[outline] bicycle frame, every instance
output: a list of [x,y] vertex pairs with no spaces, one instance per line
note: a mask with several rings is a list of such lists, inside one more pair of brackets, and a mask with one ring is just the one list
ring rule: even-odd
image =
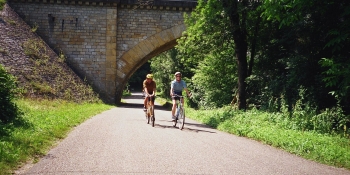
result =
[[175,116],[178,117],[180,109],[183,108],[183,105],[181,101],[183,100],[183,97],[182,96],[178,96],[181,97],[177,100],[176,101],[176,112]]
[[145,116],[146,115],[147,124],[149,124],[150,119],[152,123],[153,128],[154,126],[155,119],[154,110],[154,103],[152,106],[151,97],[149,96],[145,97],[148,98],[147,100]]
[[175,99],[176,107],[176,111],[175,116],[176,118],[173,124],[174,127],[176,127],[176,124],[179,123],[179,126],[178,126],[180,130],[182,130],[184,126],[185,121],[185,117],[184,106],[182,102],[184,99],[184,97],[183,96],[175,95],[172,97],[180,97],[177,99]]

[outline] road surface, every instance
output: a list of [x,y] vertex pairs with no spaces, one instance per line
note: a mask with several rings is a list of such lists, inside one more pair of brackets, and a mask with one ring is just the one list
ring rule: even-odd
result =
[[112,174],[129,175],[133,174],[148,175],[168,175],[172,174],[185,175],[281,175],[350,175],[349,170],[327,166],[304,159],[280,150],[249,139],[221,132],[189,119],[186,120],[185,128],[182,130],[172,127],[171,118],[171,112],[156,105],[156,116],[155,127],[147,124],[142,109],[143,100],[140,93],[133,93],[133,95],[124,100],[128,105],[114,108],[97,115],[78,126],[61,142],[36,164],[20,169],[16,174],[70,175],[81,174],[96,174],[107,175]]

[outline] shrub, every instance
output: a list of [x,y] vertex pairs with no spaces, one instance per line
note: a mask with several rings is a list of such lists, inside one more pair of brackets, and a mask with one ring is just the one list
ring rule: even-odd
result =
[[13,101],[15,97],[17,87],[16,85],[15,78],[11,75],[7,73],[4,67],[0,65],[0,121],[3,123],[8,123],[19,117],[19,110],[15,103]]
[[2,10],[6,2],[6,0],[0,0],[0,10]]

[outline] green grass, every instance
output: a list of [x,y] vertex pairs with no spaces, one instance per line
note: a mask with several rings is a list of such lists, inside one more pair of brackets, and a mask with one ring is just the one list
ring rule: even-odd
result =
[[276,113],[270,113],[253,110],[244,112],[227,108],[212,110],[202,110],[198,111],[187,108],[186,111],[186,116],[201,122],[219,130],[240,136],[247,137],[284,150],[304,158],[328,165],[350,169],[350,142],[349,135],[329,134],[322,134],[312,131],[304,131],[289,129],[288,125],[289,121],[284,118],[282,114]]
[[7,0],[0,0],[0,10],[2,10],[4,5],[5,5],[6,1]]
[[16,169],[22,164],[30,160],[35,162],[49,150],[53,146],[57,143],[58,140],[65,138],[68,132],[74,127],[95,115],[113,107],[105,104],[97,103],[90,103],[80,104],[59,100],[50,101],[46,100],[37,101],[31,100],[18,100],[17,103],[23,113],[23,121],[21,121],[11,125],[0,125],[2,129],[0,141],[0,167],[1,171],[0,174],[10,174],[12,170]]

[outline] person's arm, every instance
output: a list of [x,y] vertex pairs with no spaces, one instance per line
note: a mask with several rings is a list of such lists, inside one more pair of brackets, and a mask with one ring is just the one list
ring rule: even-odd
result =
[[149,96],[149,94],[146,86],[144,89],[146,97],[147,96]]
[[172,97],[174,95],[173,92],[174,92],[173,87],[173,82],[171,82],[170,96]]
[[144,95],[147,96],[149,95],[148,92],[146,84],[146,80],[144,80],[143,85],[143,87]]
[[188,97],[192,96],[191,95],[188,89],[186,88],[183,89],[186,91]]
[[153,92],[152,96],[155,96],[156,92],[156,83],[154,81],[154,85]]
[[172,98],[173,94],[173,87],[171,87],[170,91],[170,95]]
[[188,89],[187,88],[186,82],[184,80],[183,83],[183,88],[186,92],[186,93],[189,98],[191,94],[190,93]]

